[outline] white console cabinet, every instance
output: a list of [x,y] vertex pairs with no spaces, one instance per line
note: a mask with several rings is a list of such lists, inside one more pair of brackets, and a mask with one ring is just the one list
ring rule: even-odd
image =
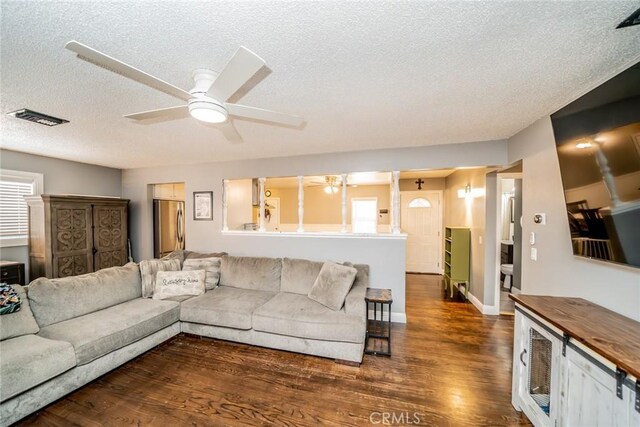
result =
[[[592,311],[592,318],[587,315],[590,303],[576,298],[560,298],[561,307],[554,308],[549,299],[555,297],[536,297],[523,295],[513,298],[516,302],[516,313],[514,329],[514,341],[512,403],[516,409],[523,412],[535,426],[574,426],[578,427],[597,426],[609,427],[620,426],[640,427],[640,402],[636,403],[637,378],[636,363],[640,361],[640,354],[634,354],[639,341],[629,343],[626,348],[617,341],[628,339],[637,339],[640,334],[640,324],[630,319],[607,316],[598,318],[598,311]],[[567,308],[575,307],[584,312],[578,316]],[[591,332],[584,340],[579,334],[581,329]],[[608,336],[599,336],[600,331],[609,331]],[[598,323],[598,327],[590,327],[589,322]],[[622,321],[624,325],[615,325],[615,321]],[[625,331],[626,335],[617,335],[618,331]],[[595,348],[594,344],[602,344],[603,348]],[[608,354],[620,350],[621,354]],[[613,321],[612,325],[602,324]],[[568,322],[566,328],[562,321]]]

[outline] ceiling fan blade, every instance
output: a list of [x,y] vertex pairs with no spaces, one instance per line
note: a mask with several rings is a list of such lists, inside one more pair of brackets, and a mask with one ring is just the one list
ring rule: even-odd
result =
[[231,59],[215,80],[209,89],[207,95],[217,100],[224,102],[246,83],[253,75],[265,65],[265,61],[247,48],[240,46]]
[[76,53],[79,58],[86,61],[118,74],[155,89],[180,99],[187,101],[193,97],[190,93],[120,61],[74,40],[65,44],[65,48]]
[[243,142],[242,138],[235,127],[232,122],[228,120],[228,121],[220,124],[216,126],[230,143],[241,143]]
[[276,123],[296,127],[302,126],[305,122],[303,118],[296,116],[269,110],[252,107],[236,104],[224,104],[230,114],[239,118],[244,118]]
[[125,115],[124,117],[131,119],[140,121],[145,120],[161,118],[168,120],[178,119],[182,118],[186,118],[190,116],[187,104],[182,106],[178,106],[159,109],[152,110],[136,113]]

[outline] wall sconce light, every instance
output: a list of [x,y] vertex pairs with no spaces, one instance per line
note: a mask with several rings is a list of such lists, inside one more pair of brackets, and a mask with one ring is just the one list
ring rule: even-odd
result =
[[464,188],[458,190],[458,198],[463,198],[467,197],[471,195],[471,187],[468,183]]
[[485,190],[482,188],[473,188],[468,184],[462,189],[457,190],[458,198],[467,198],[471,199],[472,198],[483,197],[485,194]]

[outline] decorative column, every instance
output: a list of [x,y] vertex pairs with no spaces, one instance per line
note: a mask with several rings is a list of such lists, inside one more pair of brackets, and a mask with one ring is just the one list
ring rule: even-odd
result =
[[303,222],[304,210],[304,197],[303,180],[303,176],[298,176],[298,225],[297,232],[303,232],[304,230]]
[[266,178],[262,177],[259,180],[259,229],[258,231],[262,232],[266,231],[265,224],[265,186]]
[[342,223],[341,232],[346,234],[347,230],[347,174],[341,174],[342,182],[342,207],[341,205]]
[[228,196],[228,180],[224,179],[223,180],[223,188],[222,207],[223,211],[222,216],[222,230],[224,231],[228,231],[228,222],[227,218],[228,202],[227,198]]
[[393,171],[392,174],[392,232],[394,234],[400,234],[401,230],[400,223],[400,202],[399,179],[399,171]]

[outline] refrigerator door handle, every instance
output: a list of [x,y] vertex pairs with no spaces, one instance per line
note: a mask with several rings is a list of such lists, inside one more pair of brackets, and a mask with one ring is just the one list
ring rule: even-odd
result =
[[177,246],[179,246],[175,249],[182,249],[183,244],[184,240],[183,231],[183,209],[181,205],[178,209],[177,220]]

